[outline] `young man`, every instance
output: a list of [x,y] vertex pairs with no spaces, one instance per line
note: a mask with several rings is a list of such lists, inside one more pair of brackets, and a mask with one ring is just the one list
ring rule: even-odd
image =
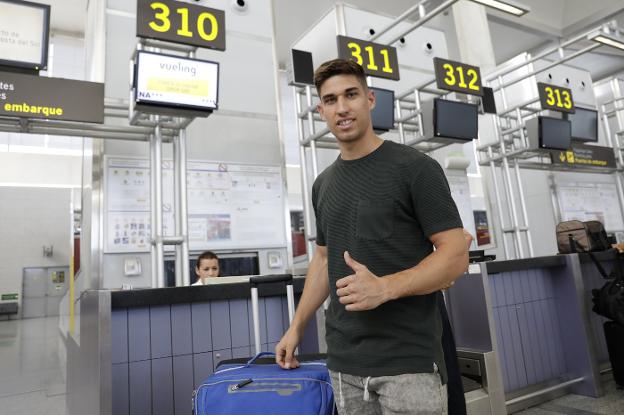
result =
[[309,268],[304,290],[291,326],[276,347],[276,360],[281,367],[288,369],[300,365],[293,353],[301,340],[306,324],[329,294],[332,299],[326,315],[327,364],[330,371],[340,414],[446,414],[446,373],[441,342],[441,322],[438,291],[448,286],[467,269],[468,254],[461,221],[442,170],[436,161],[413,148],[383,140],[373,133],[370,112],[375,104],[374,94],[368,89],[363,69],[353,61],[336,59],[322,64],[315,73],[315,83],[320,99],[318,111],[338,141],[341,156],[315,180],[312,193],[317,225],[317,246]]

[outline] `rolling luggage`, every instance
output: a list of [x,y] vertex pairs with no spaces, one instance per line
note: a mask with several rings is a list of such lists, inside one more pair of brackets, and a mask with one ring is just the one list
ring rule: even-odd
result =
[[[203,382],[194,393],[193,402],[193,415],[200,415],[280,414],[315,415],[328,415],[334,413],[334,402],[330,376],[323,360],[300,361],[300,368],[288,370],[281,369],[275,362],[273,353],[260,353],[260,340],[258,298],[258,286],[265,283],[285,282],[288,300],[289,321],[294,313],[294,298],[291,274],[250,278],[256,356],[243,363],[238,359],[221,362],[214,373]],[[273,356],[268,363],[266,356]]]
[[613,376],[618,388],[624,388],[624,326],[613,321],[608,321],[604,323],[604,329],[607,346],[609,357],[611,363]]

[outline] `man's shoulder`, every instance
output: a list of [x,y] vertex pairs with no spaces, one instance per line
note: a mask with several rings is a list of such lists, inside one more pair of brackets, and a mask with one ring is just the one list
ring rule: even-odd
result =
[[388,150],[386,153],[386,158],[399,168],[405,171],[409,177],[419,173],[423,167],[425,168],[429,167],[433,164],[438,164],[438,162],[430,156],[419,150],[413,147],[391,141],[388,141]]

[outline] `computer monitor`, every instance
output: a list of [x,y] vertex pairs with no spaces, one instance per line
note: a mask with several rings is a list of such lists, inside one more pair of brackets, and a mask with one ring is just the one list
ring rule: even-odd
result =
[[538,131],[539,137],[539,147],[545,149],[566,150],[570,148],[571,136],[571,123],[567,120],[542,116],[539,116],[539,127]]
[[469,141],[478,138],[478,106],[475,104],[453,101],[437,98],[435,98],[433,109],[433,122],[434,138],[439,137]]
[[368,88],[373,91],[376,98],[376,104],[371,113],[373,129],[377,132],[383,132],[388,131],[394,128],[395,115],[394,104],[394,91],[375,87]]
[[598,111],[579,107],[575,107],[575,112],[571,113],[565,114],[565,118],[571,122],[571,140],[589,142],[598,142]]

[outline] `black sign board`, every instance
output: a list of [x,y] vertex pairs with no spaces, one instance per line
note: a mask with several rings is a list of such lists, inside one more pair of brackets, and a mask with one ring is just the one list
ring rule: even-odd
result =
[[137,36],[147,38],[155,39],[213,49],[224,51],[226,49],[225,42],[226,29],[225,24],[225,14],[223,10],[214,9],[184,2],[169,0],[137,0]]
[[564,151],[551,151],[551,158],[552,164],[559,166],[578,167],[616,168],[616,162],[613,149],[609,147],[590,145],[575,144],[571,149]]
[[312,57],[312,53],[300,50],[292,49],[291,51],[292,55],[293,71],[293,83],[296,85],[314,85],[314,69]]
[[572,91],[568,88],[561,87],[544,83],[538,82],[538,89],[541,107],[544,110],[553,110],[561,112],[571,113],[575,112],[573,99],[572,96]]
[[355,61],[364,68],[365,73],[370,76],[398,80],[400,79],[398,62],[396,48],[359,39],[337,35],[338,49],[338,57],[344,59],[351,59]]
[[440,89],[474,95],[483,96],[483,90],[481,82],[481,76],[479,67],[436,57],[433,60],[437,87]]
[[64,120],[98,123],[104,123],[104,84],[74,80],[44,77],[4,72],[0,72],[0,115],[4,116]]

